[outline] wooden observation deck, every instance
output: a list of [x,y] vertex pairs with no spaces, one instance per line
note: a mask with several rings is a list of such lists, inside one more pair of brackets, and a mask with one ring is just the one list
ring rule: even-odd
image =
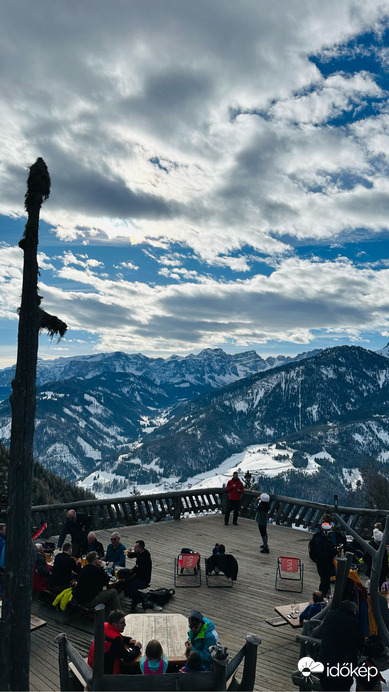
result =
[[[275,606],[292,603],[293,593],[275,591],[275,577],[277,556],[284,555],[300,557],[304,564],[304,588],[297,601],[308,601],[314,589],[318,588],[319,581],[315,565],[308,557],[308,542],[324,511],[331,511],[334,507],[273,495],[270,515],[274,522],[268,526],[270,554],[259,553],[261,542],[257,525],[253,519],[253,501],[257,494],[249,491],[244,495],[239,526],[225,526],[221,511],[224,504],[224,490],[220,488],[203,491],[185,491],[167,495],[86,501],[69,505],[33,508],[32,517],[35,525],[48,521],[52,537],[56,535],[64,519],[66,510],[71,507],[91,513],[97,538],[107,547],[112,529],[118,529],[123,543],[130,548],[137,539],[143,539],[151,553],[153,564],[151,588],[173,587],[174,559],[183,547],[193,548],[201,553],[202,570],[204,575],[204,559],[210,555],[216,542],[224,543],[227,551],[235,556],[239,565],[238,580],[231,589],[207,588],[204,578],[201,588],[177,588],[174,596],[163,612],[187,615],[193,609],[199,610],[214,622],[222,643],[232,656],[242,647],[249,632],[258,635],[262,641],[258,648],[255,690],[281,692],[292,689],[291,672],[295,670],[299,655],[299,644],[295,641],[296,630],[288,625],[273,627],[265,621],[276,618]],[[66,616],[46,604],[33,600],[33,614],[45,620],[47,624],[31,633],[30,689],[38,692],[59,690],[58,647],[53,638],[64,631],[69,640],[84,657],[93,638],[93,622],[81,615]],[[384,518],[388,512],[338,507],[337,512],[361,534],[370,532],[374,522]]]

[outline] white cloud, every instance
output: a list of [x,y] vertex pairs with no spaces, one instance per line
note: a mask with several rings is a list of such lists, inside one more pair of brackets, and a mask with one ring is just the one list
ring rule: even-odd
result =
[[[228,343],[243,345],[274,339],[309,343],[316,328],[357,338],[361,327],[386,330],[387,275],[383,264],[357,267],[344,261],[319,262],[294,258],[295,246],[319,243],[335,247],[357,232],[369,239],[387,229],[389,214],[389,114],[378,76],[362,67],[351,72],[321,73],[311,57],[357,59],[370,52],[388,70],[388,49],[378,42],[388,18],[388,8],[375,0],[310,0],[227,3],[223,0],[129,2],[120,0],[109,6],[101,0],[86,0],[70,8],[65,4],[14,0],[3,7],[0,35],[1,88],[0,137],[2,152],[0,213],[22,217],[27,169],[38,155],[47,161],[52,181],[52,192],[40,215],[52,228],[53,258],[40,254],[45,308],[68,321],[72,329],[89,332],[106,349],[171,351]],[[22,251],[6,248],[0,259],[0,316],[14,320],[20,299]],[[141,268],[121,253],[131,244],[138,245],[159,266],[147,285]],[[113,265],[118,271],[117,281],[109,277],[109,264],[90,257],[90,245],[117,247]],[[211,276],[212,269],[245,273],[244,280],[226,282]],[[269,276],[250,276],[258,257],[275,271]],[[358,35],[375,31],[375,47],[358,46]],[[354,120],[372,100],[380,103],[362,119]],[[67,242],[85,246],[85,252],[62,249]],[[348,115],[341,127],[332,120]],[[139,280],[131,283],[133,270]]]
[[[87,272],[65,266],[59,273],[60,278],[84,283],[85,290],[72,291],[54,288],[42,283],[46,310],[62,316],[72,330],[88,332],[97,336],[100,350],[146,350],[156,352],[184,351],[229,342],[241,346],[275,340],[306,344],[312,342],[314,330],[318,330],[358,340],[362,324],[364,330],[386,330],[388,326],[389,302],[389,269],[358,268],[344,258],[334,262],[312,261],[290,258],[282,261],[269,277],[260,275],[235,282],[217,281],[210,277],[160,286],[152,286],[139,282],[118,281],[102,278],[91,271]],[[181,279],[180,269],[172,270],[165,268],[171,278]]]
[[123,261],[125,262],[121,262],[119,266],[123,267],[124,269],[128,269],[136,271],[139,270],[139,266],[138,266],[131,262],[127,262]]
[[[42,210],[42,217],[52,224],[60,239],[100,240],[124,237],[135,242],[182,242],[204,258],[213,258],[248,244],[265,253],[280,253],[283,245],[274,239],[274,232],[304,238],[331,238],[357,222],[333,183],[333,175],[341,176],[357,170],[371,174],[371,157],[387,135],[383,120],[372,142],[367,131],[357,139],[351,129],[337,133],[325,127],[326,120],[356,107],[366,98],[381,95],[374,76],[363,72],[349,76],[338,74],[323,78],[308,56],[326,50],[334,54],[350,38],[367,29],[379,30],[385,18],[384,6],[362,0],[320,3],[300,0],[291,6],[284,0],[261,4],[248,0],[236,5],[200,0],[193,6],[173,0],[143,4],[117,2],[108,13],[102,2],[78,4],[72,11],[37,0],[33,6],[25,0],[17,0],[5,8],[0,33],[0,59],[9,81],[3,84],[1,126],[5,164],[0,175],[2,194],[0,212],[21,212],[26,167],[40,153],[47,161],[53,182],[52,197]],[[376,190],[354,190],[362,207],[377,208]],[[383,224],[366,213],[363,223],[374,231]],[[230,119],[232,112],[267,112],[267,121],[253,114]],[[304,189],[309,180],[322,186],[321,196]],[[34,31],[39,27],[46,35],[38,51]],[[19,51],[13,51],[11,36],[18,36]],[[323,125],[315,131],[311,125]]]

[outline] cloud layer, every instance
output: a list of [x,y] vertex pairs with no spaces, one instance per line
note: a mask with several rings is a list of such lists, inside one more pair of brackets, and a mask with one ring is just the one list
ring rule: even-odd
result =
[[[46,160],[52,179],[52,195],[42,211],[56,249],[44,262],[42,285],[48,309],[64,316],[76,332],[92,333],[100,349],[180,351],[220,344],[243,346],[275,340],[309,343],[317,331],[355,335],[363,331],[387,332],[387,269],[362,266],[348,259],[301,256],[300,246],[332,247],[360,239],[377,240],[386,234],[389,211],[389,113],[386,93],[389,56],[383,36],[389,20],[388,7],[373,0],[288,1],[227,3],[220,0],[183,3],[179,0],[117,1],[113,5],[89,0],[72,6],[15,0],[3,7],[0,35],[1,92],[0,131],[2,150],[0,214],[22,217],[27,167],[40,155]],[[0,317],[13,320],[20,290],[20,251],[4,246],[0,283]],[[119,247],[116,261],[93,265],[91,246]],[[153,279],[146,279],[133,247],[147,248],[155,266]],[[85,245],[85,256],[65,253],[63,245]]]

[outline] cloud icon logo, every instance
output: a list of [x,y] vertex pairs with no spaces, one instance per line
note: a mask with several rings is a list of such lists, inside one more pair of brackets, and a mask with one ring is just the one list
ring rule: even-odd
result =
[[308,657],[304,657],[299,660],[298,664],[298,668],[304,677],[309,677],[311,673],[320,673],[324,671],[324,667],[323,663],[319,662],[315,662],[312,658]]

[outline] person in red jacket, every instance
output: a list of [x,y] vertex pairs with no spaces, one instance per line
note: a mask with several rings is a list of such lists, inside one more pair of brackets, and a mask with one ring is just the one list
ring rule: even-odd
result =
[[[138,656],[141,650],[142,644],[134,639],[130,639],[126,638],[126,642],[131,648],[127,649],[125,645],[125,641],[122,633],[125,627],[125,616],[122,610],[112,610],[108,617],[108,621],[104,623],[104,674],[122,674],[121,661],[128,664]],[[94,655],[94,647],[95,643],[93,642],[90,648],[87,664],[93,669]]]
[[228,525],[231,511],[233,512],[233,524],[237,527],[237,522],[239,509],[241,498],[244,492],[244,486],[242,482],[239,478],[237,472],[233,472],[233,478],[228,481],[226,488],[228,495],[228,503],[227,510],[225,516],[225,525]]

